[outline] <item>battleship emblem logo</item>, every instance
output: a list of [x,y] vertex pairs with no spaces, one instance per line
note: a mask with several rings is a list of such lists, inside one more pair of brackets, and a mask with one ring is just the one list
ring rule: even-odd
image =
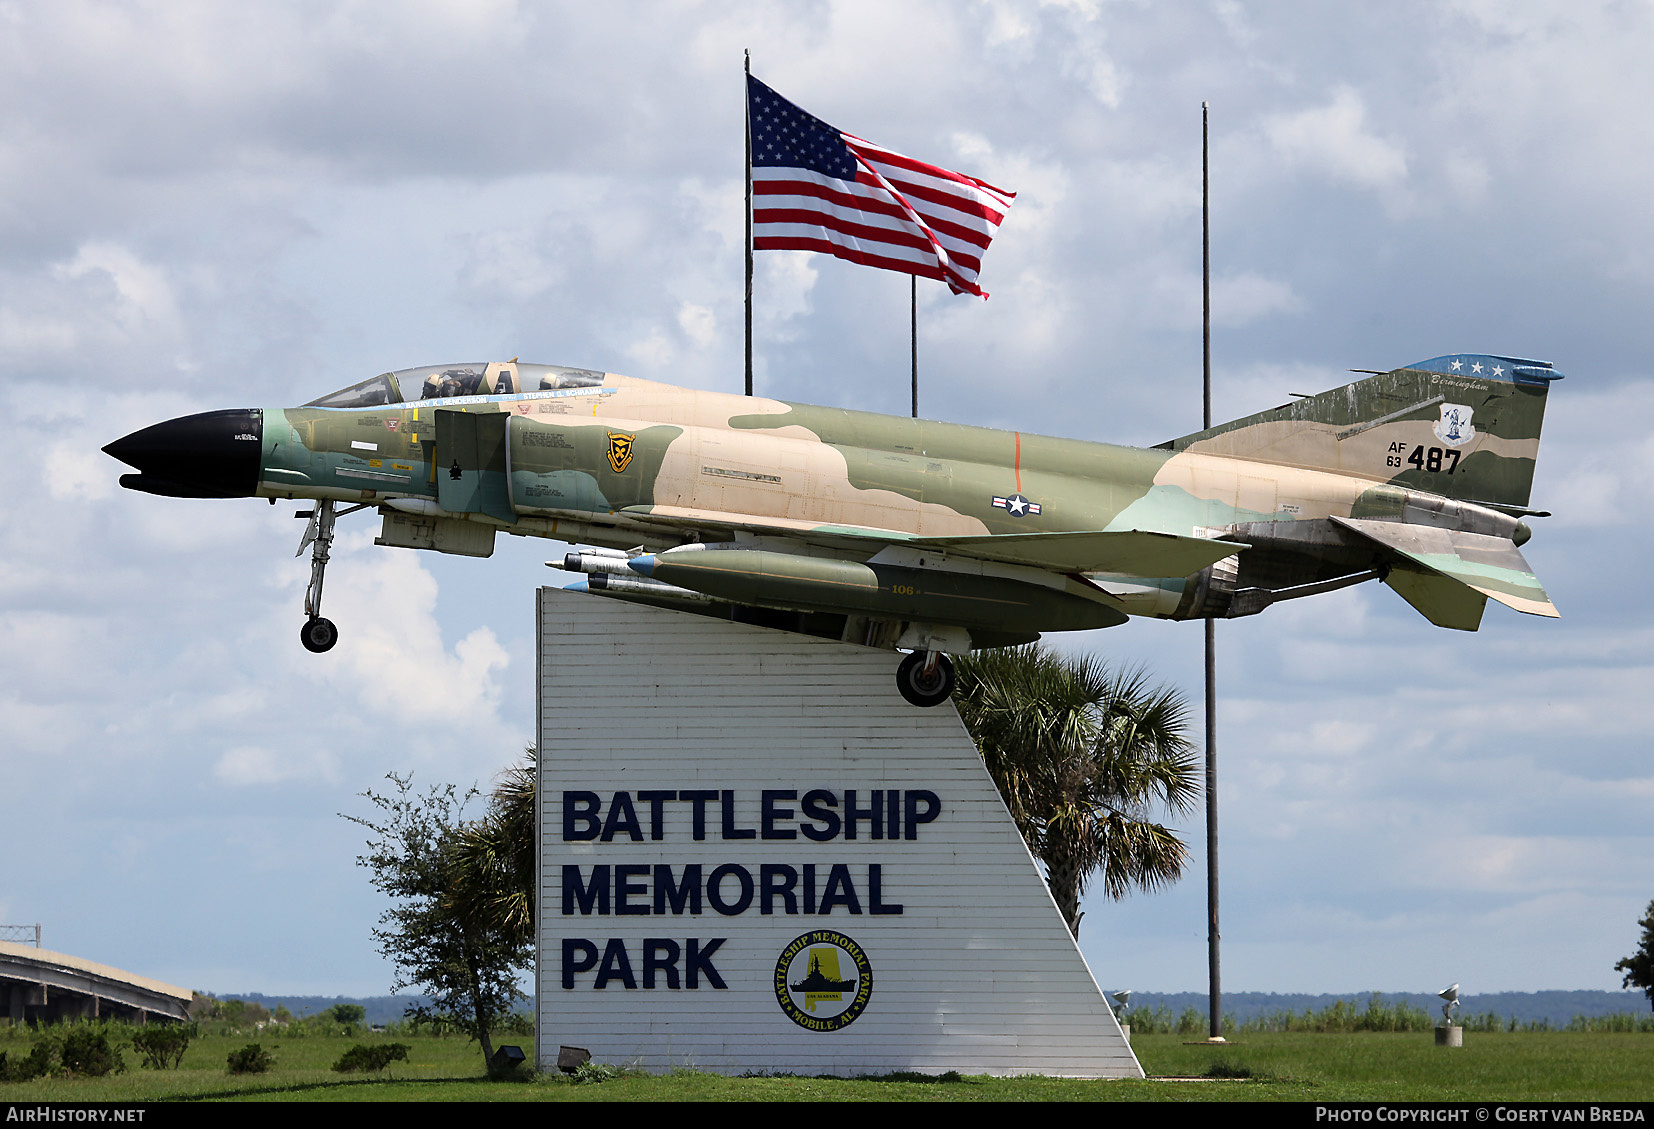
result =
[[781,952],[774,972],[774,990],[782,1011],[795,1023],[808,1030],[826,1032],[839,1030],[853,1022],[867,1006],[873,986],[872,970],[865,953],[855,941],[836,931],[816,930],[797,937]]

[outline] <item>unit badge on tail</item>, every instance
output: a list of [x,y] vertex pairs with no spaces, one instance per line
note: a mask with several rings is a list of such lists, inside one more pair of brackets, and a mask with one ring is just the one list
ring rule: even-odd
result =
[[1456,447],[1471,441],[1476,433],[1471,421],[1473,409],[1469,406],[1444,403],[1440,407],[1440,418],[1434,427],[1435,435],[1445,444]]

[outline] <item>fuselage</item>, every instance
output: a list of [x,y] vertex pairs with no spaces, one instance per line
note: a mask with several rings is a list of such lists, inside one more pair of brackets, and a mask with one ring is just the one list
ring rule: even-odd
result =
[[[1548,369],[1462,378],[1463,358],[1447,357],[1401,369],[1178,441],[1147,449],[687,389],[591,370],[511,362],[399,370],[290,409],[242,409],[185,417],[134,433],[105,449],[141,471],[121,479],[130,488],[180,496],[314,499],[378,508],[386,520],[379,544],[487,556],[499,531],[609,548],[671,554],[660,566],[703,595],[796,611],[838,610],[895,624],[950,622],[970,626],[974,645],[1120,621],[1122,613],[1178,619],[1253,614],[1273,602],[1408,570],[1397,590],[1442,626],[1474,627],[1485,594],[1539,614],[1555,614],[1514,548],[1526,540],[1525,509]],[[1156,576],[1144,562],[1157,559],[1136,532],[1203,543],[1172,557],[1187,575]],[[690,544],[771,554],[702,559],[694,571],[678,550]],[[1477,591],[1437,593],[1437,572]],[[947,615],[919,611],[932,599],[963,610]],[[1505,499],[1481,505],[1481,490]]]
[[430,367],[387,373],[294,408],[213,411],[153,425],[104,448],[136,470],[121,485],[166,496],[318,499],[304,543],[313,548],[303,645],[323,652],[338,636],[319,608],[334,517],[372,507],[384,519],[376,544],[488,557],[500,530],[595,547],[565,560],[592,593],[731,615],[785,613],[796,629],[920,655],[902,690],[921,705],[937,700],[936,655],[1035,640],[1042,632],[1112,626],[1132,615],[1179,619],[1253,615],[1273,604],[1380,578],[1436,625],[1475,631],[1488,598],[1530,615],[1556,616],[1555,607],[1520,553],[1546,394],[1558,374],[1544,362],[1462,353],[1419,362],[1147,449],[687,389],[591,370],[511,362]]
[[[1374,479],[1188,452],[1138,448],[686,389],[610,374],[597,386],[437,398],[413,403],[265,410],[257,494],[269,497],[318,497],[353,502],[419,501],[433,513],[496,525],[510,532],[621,547],[662,544],[664,520],[681,519],[684,528],[747,523],[824,535],[839,527],[893,531],[918,537],[1142,530],[1201,537],[1225,529],[1348,517],[1398,502],[1396,488]],[[438,450],[439,420],[455,412],[502,418],[505,509],[452,513],[439,506],[453,455]],[[1188,579],[1092,576],[1130,614],[1180,617],[1195,614]],[[1515,519],[1480,507],[1447,502],[1457,513],[1456,528],[1513,535]],[[1307,581],[1360,567],[1353,559],[1299,579]]]

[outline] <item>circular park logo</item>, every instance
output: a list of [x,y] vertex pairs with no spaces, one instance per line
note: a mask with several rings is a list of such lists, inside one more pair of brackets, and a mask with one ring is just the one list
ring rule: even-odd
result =
[[797,937],[781,953],[775,968],[774,991],[782,1010],[798,1025],[812,1031],[836,1031],[849,1025],[864,1011],[873,987],[872,971],[865,953],[855,941],[836,931],[816,930]]

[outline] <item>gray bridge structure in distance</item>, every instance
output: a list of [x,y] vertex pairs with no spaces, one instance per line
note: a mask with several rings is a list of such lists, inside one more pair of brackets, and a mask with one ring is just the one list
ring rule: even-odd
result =
[[187,989],[79,957],[12,942],[0,941],[0,1017],[14,1023],[39,1023],[81,1018],[117,1019],[141,1025],[152,1019],[167,1021],[186,1021],[193,993]]

